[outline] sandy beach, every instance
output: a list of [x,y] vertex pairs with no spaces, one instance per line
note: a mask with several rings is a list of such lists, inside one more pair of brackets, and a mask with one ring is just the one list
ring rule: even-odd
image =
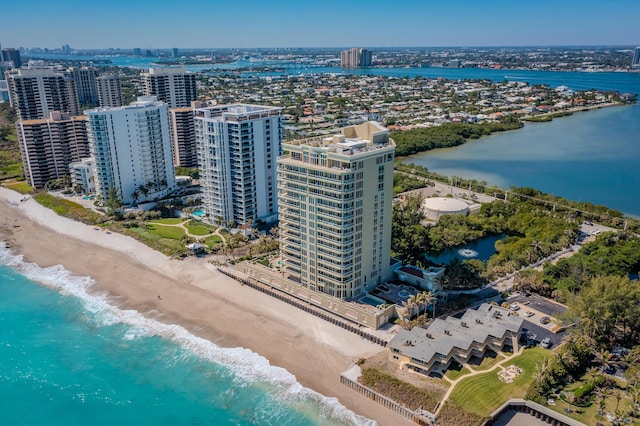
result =
[[284,368],[293,374],[302,385],[330,397],[336,397],[346,407],[358,414],[375,420],[381,425],[401,425],[410,423],[374,402],[355,393],[339,383],[339,374],[360,358],[380,352],[382,348],[340,328],[245,286],[221,274],[205,259],[172,260],[129,237],[103,231],[59,216],[30,199],[22,200],[24,195],[0,187],[0,229],[7,244],[28,261],[43,267],[61,264],[76,275],[93,277],[97,284],[94,291],[108,291],[119,307],[133,309],[167,323],[179,324],[195,334],[224,347],[245,347],[267,358],[271,364]]

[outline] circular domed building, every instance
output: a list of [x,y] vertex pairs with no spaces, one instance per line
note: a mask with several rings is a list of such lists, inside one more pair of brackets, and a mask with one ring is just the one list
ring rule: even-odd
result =
[[469,206],[464,201],[455,198],[439,197],[434,197],[432,198],[426,198],[423,202],[422,207],[427,219],[437,222],[442,215],[456,214],[467,215],[469,212]]

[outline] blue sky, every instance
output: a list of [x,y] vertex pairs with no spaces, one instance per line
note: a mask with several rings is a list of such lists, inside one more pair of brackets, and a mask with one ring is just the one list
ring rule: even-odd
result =
[[640,45],[640,0],[595,1],[591,0],[539,0],[535,1],[503,0],[377,0],[361,1],[339,0],[296,1],[274,0],[202,0],[198,1],[162,0],[46,0],[3,0],[0,9],[0,42],[4,47],[59,47],[66,43],[75,48],[99,48],[238,47],[243,48],[274,47],[479,46],[584,45]]

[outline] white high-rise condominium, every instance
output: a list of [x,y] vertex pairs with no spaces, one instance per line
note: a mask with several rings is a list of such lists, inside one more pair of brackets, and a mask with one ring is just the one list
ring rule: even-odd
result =
[[108,199],[111,188],[116,187],[119,196],[127,206],[142,202],[151,201],[167,195],[175,189],[175,175],[173,163],[167,105],[153,97],[140,97],[129,106],[91,109],[84,112],[89,117],[89,140],[91,155],[95,169],[96,192],[104,199]]
[[150,68],[148,72],[142,73],[143,91],[145,96],[156,96],[159,100],[168,104],[169,108],[188,107],[192,101],[197,100],[196,77],[194,73],[187,73],[186,69],[182,67],[162,67],[160,68]]
[[258,221],[271,222],[277,219],[276,159],[280,153],[282,137],[280,108],[255,105],[234,104],[195,110],[195,125],[198,162],[200,170],[200,181],[203,191],[205,210],[210,221],[232,222],[239,225]]
[[389,137],[387,129],[374,122],[367,122],[360,125],[343,128],[342,134],[283,143],[284,154],[278,161],[280,250],[286,277],[311,291],[320,292],[339,298],[354,297],[391,278],[390,255],[393,188],[393,166],[395,143]]

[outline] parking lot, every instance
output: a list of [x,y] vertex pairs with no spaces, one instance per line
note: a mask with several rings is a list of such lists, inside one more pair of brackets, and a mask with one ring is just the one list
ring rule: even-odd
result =
[[[537,295],[524,296],[519,293],[508,298],[507,300],[512,306],[516,305],[520,307],[517,311],[518,315],[524,319],[523,329],[525,328],[531,333],[535,335],[535,344],[539,344],[544,339],[548,337],[551,343],[550,349],[554,349],[562,340],[566,331],[555,333],[551,329],[557,325],[554,318],[568,310],[565,306],[554,302]],[[544,325],[539,321],[544,317],[549,317],[550,322]]]

